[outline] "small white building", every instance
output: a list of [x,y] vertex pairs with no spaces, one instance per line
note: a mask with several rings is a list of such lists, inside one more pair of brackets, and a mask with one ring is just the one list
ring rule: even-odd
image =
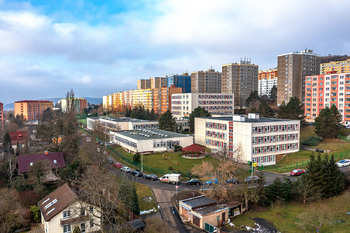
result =
[[195,118],[195,143],[205,146],[212,149],[212,151],[225,152],[231,157],[238,159],[242,162],[252,161],[261,165],[267,165],[276,164],[276,160],[278,160],[286,154],[294,153],[299,151],[300,125],[300,121],[296,120],[291,120],[268,118],[259,118],[259,114],[249,113],[248,117],[237,115],[226,117],[217,117]]
[[200,107],[205,108],[208,112],[212,113],[223,114],[234,114],[234,94],[222,93],[183,93],[181,94],[173,94],[171,98],[172,103],[171,104],[171,111],[173,116],[177,119],[188,119],[189,116],[195,108]]
[[149,153],[164,152],[174,148],[175,145],[185,147],[193,144],[193,136],[157,129],[140,129],[136,130],[130,130],[118,132],[110,132],[111,137],[111,142],[118,144],[126,150],[131,153],[137,153],[135,152],[144,153]]
[[277,88],[277,77],[269,79],[262,79],[258,81],[258,92],[259,96],[261,96],[265,95],[270,96],[273,86],[276,86]]
[[159,124],[158,121],[152,121],[137,119],[126,117],[91,117],[87,118],[87,129],[92,130],[94,126],[95,122],[99,121],[102,126],[106,126],[109,130],[120,131],[128,130],[147,129],[157,129]]

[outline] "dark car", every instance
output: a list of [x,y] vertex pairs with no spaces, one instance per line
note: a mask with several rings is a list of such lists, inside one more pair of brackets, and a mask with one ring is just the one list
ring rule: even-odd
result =
[[200,185],[200,183],[199,179],[192,179],[188,181],[187,180],[187,185]]
[[144,175],[143,177],[144,179],[148,179],[153,181],[158,180],[158,177],[156,175],[152,174],[147,174],[149,175]]
[[231,178],[227,180],[226,179],[225,183],[230,184],[239,184],[239,181],[238,180],[234,178]]
[[144,176],[143,175],[141,171],[138,171],[134,170],[136,171],[131,171],[130,174],[134,176],[140,177]]
[[248,183],[252,181],[255,183],[256,182],[258,182],[259,178],[258,176],[250,176],[245,179],[245,183]]

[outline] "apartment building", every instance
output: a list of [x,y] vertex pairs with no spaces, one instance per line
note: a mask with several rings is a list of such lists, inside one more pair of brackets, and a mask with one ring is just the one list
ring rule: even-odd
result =
[[259,96],[267,95],[268,96],[270,95],[272,87],[275,86],[277,87],[277,69],[269,69],[267,70],[261,70],[259,71],[258,84],[258,92]]
[[74,97],[72,98],[67,99],[69,100],[65,99],[67,98],[61,99],[61,110],[62,112],[66,112],[67,110],[73,106],[73,108],[76,112],[77,113],[82,113],[83,111],[83,109],[87,108],[87,99]]
[[177,87],[181,87],[182,89],[182,93],[191,93],[191,75],[188,74],[188,73],[184,73],[181,75],[175,75],[167,76],[167,87],[173,87],[171,86]]
[[40,120],[43,113],[47,108],[53,109],[53,103],[52,101],[44,100],[25,100],[23,101],[18,101],[14,103],[15,107],[15,116],[20,115],[18,116],[23,116],[23,119],[28,120]]
[[134,130],[143,129],[157,129],[159,125],[158,121],[152,121],[137,119],[126,117],[90,117],[88,118],[87,119],[87,129],[91,130],[93,129],[95,124],[98,122],[103,126],[107,127],[107,129],[114,131]]
[[215,71],[216,70],[211,68],[206,71],[200,70],[202,71],[196,71],[191,73],[191,93],[221,93],[221,72]]
[[0,131],[4,130],[4,120],[5,122],[4,116],[3,103],[0,102]]
[[150,89],[151,87],[151,80],[149,79],[139,79],[137,82],[137,89],[139,90],[146,89]]
[[327,74],[327,72],[331,71],[335,71],[338,73],[346,73],[350,72],[350,59],[348,59],[344,61],[332,61],[328,63],[321,63],[320,66],[320,74]]
[[167,77],[152,77],[154,78],[150,78],[151,82],[151,87],[149,88],[153,89],[158,88],[167,87]]
[[112,110],[113,106],[113,96],[114,95],[110,94],[106,96],[103,96],[103,107],[104,111],[108,111]]
[[[195,118],[195,143],[211,148],[213,152],[226,152],[230,156],[243,162],[252,161],[261,165],[270,165],[275,164],[286,154],[294,153],[299,151],[300,121],[296,120],[290,120],[267,118],[259,118],[259,114],[249,113],[248,117],[237,115],[229,117],[213,117]],[[241,154],[236,152],[241,150]]]
[[278,55],[278,66],[277,70],[278,80],[277,103],[278,107],[282,102],[288,102],[290,98],[295,97],[299,98],[303,103],[305,100],[305,76],[314,75],[320,74],[320,56],[313,52],[313,50],[308,50],[306,49],[300,52],[292,52]]
[[251,92],[251,91],[258,90],[258,65],[251,64],[251,60],[242,60],[237,63],[231,63],[222,65],[222,93],[229,93],[234,94],[235,98],[234,106],[244,106],[246,100]]
[[328,107],[330,108],[333,104],[337,107],[343,119],[342,123],[345,125],[350,125],[350,72],[346,73],[338,73],[335,71],[328,71],[327,74],[322,75],[306,76],[305,79],[305,113],[307,121],[313,122],[323,108]]
[[171,97],[171,111],[174,117],[179,120],[188,119],[189,116],[195,108],[200,107],[205,108],[208,112],[218,114],[234,114],[234,94],[216,93],[210,93],[212,94],[204,93],[183,93],[181,94],[173,94]]
[[171,86],[173,87],[165,87],[153,89],[153,108],[154,112],[158,114],[162,114],[166,112],[167,110],[171,110],[171,97],[173,94],[177,94],[182,93],[183,89],[181,87],[177,87]]

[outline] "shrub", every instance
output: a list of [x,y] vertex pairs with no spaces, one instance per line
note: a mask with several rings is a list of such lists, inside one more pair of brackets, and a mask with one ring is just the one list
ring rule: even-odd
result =
[[169,166],[168,170],[173,170],[172,166]]
[[40,210],[39,206],[35,205],[34,205],[30,207],[30,211],[32,214],[34,221],[38,223],[41,221],[41,217]]
[[139,163],[141,163],[141,157],[140,152],[139,154],[138,152],[134,154],[133,157],[133,161]]
[[312,136],[307,139],[301,142],[302,145],[315,146],[317,146],[319,142],[320,142],[324,139],[322,137],[316,136]]

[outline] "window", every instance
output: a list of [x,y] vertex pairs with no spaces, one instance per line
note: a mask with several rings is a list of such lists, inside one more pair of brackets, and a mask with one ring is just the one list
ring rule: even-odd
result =
[[72,232],[71,231],[71,225],[65,225],[63,228],[63,232],[66,233]]
[[63,211],[63,218],[66,218],[70,217],[70,210],[66,210],[68,211]]
[[94,227],[94,222],[92,218],[90,221],[90,228]]
[[82,209],[80,212],[81,217],[82,216],[85,216],[85,210]]
[[85,233],[85,223],[81,223],[80,227],[81,233]]
[[93,206],[90,206],[89,210],[91,214],[92,212],[93,214]]

